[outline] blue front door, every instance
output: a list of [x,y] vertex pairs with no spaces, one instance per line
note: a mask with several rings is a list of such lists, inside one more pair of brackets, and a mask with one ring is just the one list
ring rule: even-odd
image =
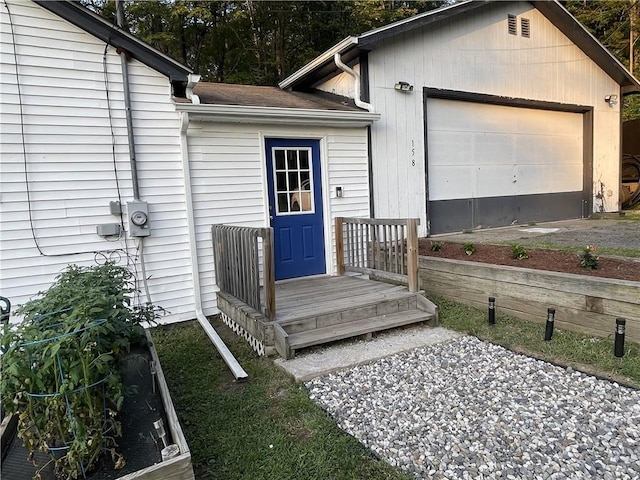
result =
[[275,279],[278,280],[326,273],[325,256],[319,140],[267,139],[266,145],[269,210],[274,236]]

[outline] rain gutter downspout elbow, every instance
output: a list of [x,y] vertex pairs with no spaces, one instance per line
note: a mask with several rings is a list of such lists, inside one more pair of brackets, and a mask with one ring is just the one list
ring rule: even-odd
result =
[[189,114],[183,111],[180,115],[180,146],[182,161],[185,190],[185,199],[187,214],[189,249],[193,282],[195,313],[197,320],[211,341],[214,345],[233,374],[236,380],[240,381],[247,379],[248,375],[219,336],[205,315],[202,308],[201,290],[197,251],[195,222],[194,218],[193,199],[191,187],[191,179],[188,152],[187,134],[189,122]]
[[340,53],[335,52],[334,57],[334,61],[336,65],[339,69],[352,76],[355,80],[355,90],[354,97],[355,103],[358,107],[366,110],[373,113],[375,108],[370,103],[364,102],[361,98],[361,94],[360,75],[352,69],[349,66],[342,62]]

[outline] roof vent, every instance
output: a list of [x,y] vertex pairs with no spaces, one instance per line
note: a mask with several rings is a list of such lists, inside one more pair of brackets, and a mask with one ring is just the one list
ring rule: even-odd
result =
[[515,15],[510,15],[509,13],[508,18],[508,33],[512,35],[517,35],[517,19]]
[[530,36],[530,20],[526,18],[521,18],[521,35],[524,37],[529,38]]

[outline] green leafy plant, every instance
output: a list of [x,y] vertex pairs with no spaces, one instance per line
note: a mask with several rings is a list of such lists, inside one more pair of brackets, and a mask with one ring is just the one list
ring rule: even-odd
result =
[[595,253],[597,249],[594,245],[589,245],[584,248],[580,254],[580,263],[581,267],[589,269],[598,269],[598,263],[599,257]]
[[3,372],[0,382],[2,405],[8,413],[18,413],[18,433],[31,455],[38,450],[50,454],[57,478],[74,479],[82,476],[95,465],[103,452],[109,452],[117,469],[125,464],[115,448],[115,438],[121,434],[121,427],[116,416],[124,397],[118,362],[119,354],[129,351],[131,344],[145,339],[142,322],[154,321],[163,310],[152,305],[134,306],[131,301],[136,288],[131,272],[112,263],[90,267],[69,266],[49,289],[17,310],[25,318],[18,325],[5,325],[1,341]]
[[471,242],[466,242],[465,244],[464,242],[463,248],[464,252],[469,256],[475,253],[476,249],[475,245]]
[[511,247],[511,257],[514,259],[519,259],[517,260],[525,259],[529,258],[529,255],[527,251],[523,245],[519,244],[512,244]]
[[438,241],[432,242],[434,241],[430,242],[430,250],[433,252],[437,252],[441,250],[443,245],[442,242]]

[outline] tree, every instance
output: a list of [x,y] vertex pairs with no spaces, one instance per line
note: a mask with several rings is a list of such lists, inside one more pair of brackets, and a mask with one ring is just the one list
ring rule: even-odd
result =
[[[409,0],[264,1],[256,0],[234,1],[207,1],[161,0],[150,2],[128,0],[124,2],[125,14],[124,28],[162,52],[180,61],[201,75],[204,81],[274,85],[288,74],[311,60],[346,36],[360,33],[443,5],[447,0]],[[115,0],[81,0],[84,5],[115,23]]]
[[[566,7],[616,58],[632,72],[640,72],[640,0],[571,0],[566,2]],[[623,106],[623,120],[627,120],[640,117],[640,94],[625,96]]]

